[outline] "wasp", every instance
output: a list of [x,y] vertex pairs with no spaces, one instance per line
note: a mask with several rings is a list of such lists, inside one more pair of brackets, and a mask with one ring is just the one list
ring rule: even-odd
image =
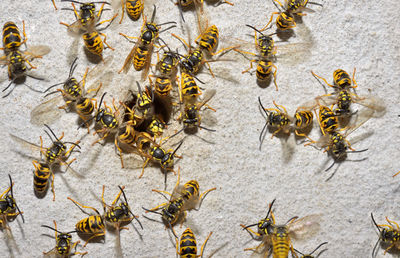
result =
[[[21,45],[26,43],[27,39],[25,28],[25,24],[23,20],[23,33],[24,39],[22,39],[20,32],[18,28],[14,22],[6,22],[3,28],[3,44],[5,53],[6,54],[0,57],[0,64],[8,66],[8,76],[11,81],[7,87],[3,91],[3,92],[7,90],[15,81],[26,76],[36,79],[43,80],[26,72],[32,69],[37,69],[29,62],[36,58],[40,58],[45,55],[49,53],[51,49],[47,46],[43,45],[29,46],[26,51],[21,51],[20,48]],[[12,91],[12,90],[4,96],[3,97],[8,96]],[[26,64],[26,62],[29,66],[29,69]]]
[[[328,133],[324,135],[317,141],[312,141],[304,145],[316,144],[317,148],[324,148],[326,153],[327,150],[334,160],[331,166],[330,166],[324,171],[328,171],[331,167],[332,168],[335,163],[342,161],[346,159],[348,153],[355,153],[367,151],[368,149],[359,150],[357,151],[352,148],[350,142],[346,139],[348,136],[371,118],[373,114],[373,111],[369,109],[365,109],[358,112],[357,118],[351,125],[346,128],[346,132],[343,134],[337,131],[333,131]],[[347,150],[350,149],[350,151]]]
[[[267,236],[272,233],[272,229],[274,225],[275,222],[270,218],[270,214],[272,215],[271,211],[273,205],[275,201],[275,199],[269,204],[269,208],[266,217],[262,219],[257,223],[245,226],[246,225],[241,224],[241,225],[243,229],[244,230],[248,231],[250,235],[253,239],[258,238],[265,236]],[[252,226],[257,226],[258,232],[253,231],[250,227],[254,227]],[[252,236],[255,235],[256,237]],[[247,250],[249,249],[244,249]]]
[[[183,211],[183,209],[184,201],[182,197],[175,199],[157,206],[151,209],[150,210],[143,207],[142,208],[147,212],[145,213],[150,212],[161,215],[163,223],[167,224],[172,231],[176,239],[177,238],[176,233],[172,230],[172,226],[177,223],[179,219],[183,217],[183,221],[185,219],[186,215],[186,211]],[[155,210],[161,209],[162,207],[162,212],[158,212]]]
[[[250,67],[242,72],[243,73],[249,72],[253,67],[253,63],[257,63],[256,73],[257,81],[264,82],[273,75],[276,91],[278,88],[276,81],[277,67],[274,65],[273,60],[277,51],[276,50],[275,42],[271,36],[275,34],[266,35],[261,32],[254,27],[250,25],[245,25],[251,28],[255,31],[254,42],[257,50],[260,54],[256,54],[248,51],[244,51],[236,48],[234,50],[239,53],[251,55],[257,58],[250,60]],[[257,31],[261,35],[257,39]]]
[[303,253],[299,251],[294,248],[294,249],[297,253],[301,254],[301,257],[299,258],[310,258],[319,257],[319,256],[323,251],[324,253],[324,250],[320,252],[317,256],[313,256],[312,254],[317,251],[320,247],[328,243],[329,242],[324,242],[322,243],[314,249],[311,253],[307,254],[303,254]]
[[318,120],[321,130],[321,131],[325,136],[328,132],[329,133],[335,132],[339,125],[338,117],[330,108],[326,106],[320,105],[319,108]]
[[[55,232],[56,245],[52,250],[42,253],[46,256],[50,256],[52,254],[57,254],[61,257],[69,257],[73,255],[78,255],[76,254],[84,255],[88,253],[86,252],[84,253],[76,252],[76,248],[80,241],[74,242],[76,243],[71,243],[72,239],[72,237],[71,233],[75,233],[78,231],[62,232],[58,231],[57,229],[57,225],[55,220],[53,220],[54,226],[54,228],[46,225],[41,225],[41,227],[49,228]],[[75,249],[75,253],[71,253],[72,249]]]
[[166,127],[166,123],[156,116],[153,116],[153,117],[149,125],[147,126],[146,131],[147,132],[151,134],[155,137],[161,137]]
[[[273,133],[271,137],[272,139],[278,132],[282,131],[285,133],[289,133],[289,132],[291,121],[286,109],[284,106],[278,105],[274,100],[273,102],[276,108],[266,108],[262,105],[260,97],[258,97],[259,102],[260,106],[265,113],[266,117],[267,115],[267,120],[261,132],[259,137],[260,143],[261,143],[264,136],[264,132],[266,132],[267,125],[272,127],[277,128]],[[261,144],[260,147],[261,149]]]
[[139,177],[140,178],[142,177],[144,173],[144,169],[147,165],[149,161],[153,161],[155,163],[159,164],[163,172],[164,171],[172,171],[175,173],[174,169],[173,171],[174,161],[174,157],[181,158],[183,157],[176,155],[177,150],[180,148],[183,142],[180,143],[175,149],[176,150],[171,149],[165,150],[165,149],[161,147],[162,142],[161,140],[159,145],[153,141],[152,142],[151,146],[148,152],[141,153],[146,159],[142,167],[142,172]]
[[[79,144],[80,142],[79,140],[75,142],[65,142],[61,141],[64,136],[64,132],[62,132],[61,136],[58,138],[49,126],[45,124],[45,127],[48,129],[55,139],[53,140],[50,134],[45,129],[45,133],[48,135],[52,142],[52,145],[48,148],[43,148],[43,140],[40,135],[40,142],[41,142],[40,146],[37,145],[24,140],[18,137],[11,134],[10,135],[13,140],[19,143],[23,146],[30,148],[34,150],[39,150],[45,157],[45,162],[48,166],[52,166],[55,164],[60,164],[65,165],[73,171],[70,165],[75,159],[75,158],[67,162],[69,158],[75,147],[80,148]],[[67,151],[67,143],[72,145]]]
[[200,111],[203,106],[205,106],[209,109],[213,110],[215,112],[216,110],[207,105],[207,102],[211,100],[211,98],[215,95],[216,91],[213,89],[205,92],[203,100],[193,103],[186,103],[184,100],[184,104],[182,107],[180,116],[178,119],[182,121],[183,125],[183,128],[168,138],[175,136],[183,131],[188,131],[192,132],[198,128],[213,132],[216,130],[211,129],[201,126],[201,120]]
[[[388,248],[385,249],[384,254],[394,247],[395,247],[400,250],[400,228],[397,222],[389,220],[387,216],[386,218],[386,222],[387,220],[388,224],[383,224],[381,225],[377,224],[374,218],[372,213],[371,212],[371,217],[374,224],[378,230],[379,232],[379,238],[375,245],[373,250],[372,253],[372,257],[376,257],[376,253],[375,251],[377,246],[380,241],[386,244],[390,244]],[[395,224],[396,228],[393,226]]]
[[279,12],[273,12],[268,23],[261,31],[265,31],[271,23],[273,19],[274,15],[278,15],[276,19],[276,25],[278,29],[283,31],[286,30],[291,29],[296,27],[295,15],[299,16],[303,16],[307,15],[301,11],[310,10],[306,6],[307,4],[311,4],[320,6],[324,6],[322,4],[313,2],[309,2],[309,0],[285,0],[285,6],[277,0],[273,0],[274,5],[278,8]]
[[122,13],[121,18],[119,24],[121,24],[125,14],[125,9],[129,18],[135,21],[139,19],[143,12],[145,0],[114,0],[112,4],[115,10],[121,6],[122,10]]
[[[104,216],[106,222],[113,225],[115,228],[120,229],[124,229],[119,226],[123,223],[129,223],[134,219],[138,222],[141,228],[143,229],[142,224],[132,212],[127,201],[126,195],[125,195],[124,191],[124,187],[118,186],[120,190],[120,191],[115,199],[110,206],[105,203],[104,196],[104,194],[105,186],[103,186],[102,197],[102,199],[104,210],[107,206],[107,211]],[[120,202],[120,204],[116,205],[120,198],[121,194],[122,194],[124,198],[124,202]]]
[[[317,232],[319,228],[320,215],[316,214],[309,215],[299,219],[297,216],[290,219],[283,225],[276,224],[274,215],[272,211],[270,212],[272,223],[270,220],[266,226],[267,234],[264,238],[262,243],[258,247],[254,248],[248,248],[244,250],[252,250],[259,253],[260,252],[267,250],[267,253],[271,246],[272,248],[272,254],[274,258],[287,258],[290,251],[294,256],[295,254],[291,239],[294,238],[295,239],[304,238],[313,234]],[[259,228],[260,226],[261,220],[259,224]]]
[[7,229],[9,230],[9,228],[6,224],[10,221],[14,221],[18,215],[21,215],[22,220],[24,224],[24,221],[23,212],[21,212],[15,200],[13,193],[13,186],[14,184],[10,175],[9,174],[10,187],[5,190],[0,196],[0,228]]
[[356,69],[354,68],[353,74],[352,78],[345,70],[339,69],[335,70],[333,74],[333,85],[329,84],[326,79],[322,77],[317,75],[313,71],[312,73],[315,78],[323,80],[327,85],[334,88],[335,92],[333,93],[323,95],[316,98],[318,101],[323,100],[327,104],[336,104],[336,108],[333,111],[337,116],[342,117],[353,115],[353,114],[350,109],[351,103],[356,103],[364,106],[375,111],[374,117],[378,117],[383,115],[385,111],[385,107],[381,100],[370,96],[362,97],[350,91],[350,90],[358,87],[355,78]]
[[[105,235],[106,231],[104,219],[98,211],[98,210],[94,208],[89,206],[85,206],[81,204],[69,197],[66,198],[70,200],[81,210],[81,211],[89,216],[89,217],[83,219],[78,222],[75,227],[76,231],[79,234],[90,236],[86,241],[86,242],[83,247],[85,247],[91,239],[98,237],[101,237]],[[92,209],[96,214],[97,215],[92,215],[83,210],[82,208]]]
[[40,197],[44,196],[48,188],[49,184],[50,176],[52,177],[51,182],[51,188],[53,195],[53,201],[55,201],[54,179],[54,174],[51,168],[46,162],[34,160],[32,163],[35,168],[33,181],[34,187],[34,191],[36,196]]
[[[110,19],[99,21],[105,4],[110,4],[106,2],[98,2],[84,3],[72,0],[64,0],[72,3],[74,13],[77,19],[73,24],[68,24],[61,22],[61,24],[68,27],[68,31],[73,35],[82,35],[83,40],[86,47],[89,52],[95,55],[102,57],[102,53],[104,49],[104,44],[112,50],[114,50],[106,41],[107,36],[99,31],[105,30],[112,22],[118,14],[115,15]],[[96,10],[95,3],[103,3],[100,9],[96,15]],[[76,9],[74,3],[81,3],[79,15]],[[98,29],[97,27],[107,22],[109,23],[106,27]],[[103,40],[101,36],[105,38]]]
[[[95,109],[95,104],[97,101],[94,97],[104,90],[108,87],[113,76],[111,72],[104,72],[105,69],[112,63],[113,57],[109,56],[104,59],[104,61],[97,65],[91,70],[86,69],[85,74],[79,82],[73,74],[77,66],[75,59],[71,65],[68,77],[65,81],[55,84],[45,90],[46,94],[45,97],[55,94],[58,95],[45,101],[33,109],[31,113],[31,123],[38,125],[54,122],[62,116],[62,110],[69,111],[75,111],[79,116],[82,121],[89,120],[93,114]],[[65,104],[56,108],[56,106],[64,100]],[[62,88],[51,91],[53,89],[62,84]],[[87,81],[91,81],[95,80],[86,88]],[[99,76],[102,72],[103,74]]]
[[192,209],[199,210],[204,199],[209,192],[216,190],[215,187],[207,190],[200,194],[198,181],[194,180],[187,181],[184,185],[180,185],[180,169],[178,169],[178,175],[176,184],[173,190],[172,194],[168,192],[154,189],[152,191],[162,194],[166,194],[170,196],[170,200],[179,199],[177,198],[182,198],[184,202],[182,209],[185,210],[190,210]]
[[184,257],[188,258],[193,257],[202,257],[203,255],[204,249],[209,239],[213,232],[210,232],[201,247],[200,255],[197,255],[197,244],[195,236],[190,228],[187,228],[182,234],[178,245],[178,241],[176,238],[176,247],[177,253],[180,257]]
[[305,137],[311,140],[305,133],[301,133],[300,131],[310,127],[312,125],[313,121],[313,112],[308,107],[304,107],[302,106],[298,108],[297,109],[294,115],[293,121],[293,125],[295,132],[296,135],[300,137]]
[[94,145],[105,139],[109,134],[117,132],[120,124],[119,114],[120,114],[119,110],[115,105],[115,103],[114,98],[112,102],[115,111],[113,112],[112,108],[110,107],[104,102],[104,108],[100,108],[103,102],[104,97],[107,93],[104,93],[101,98],[99,108],[96,107],[97,110],[95,116],[91,118],[93,119],[94,118],[96,123],[100,124],[101,125],[101,129],[96,130],[94,134],[99,134],[97,135],[102,136],[99,139],[92,143],[92,145]]
[[154,23],[156,11],[155,5],[150,22],[146,22],[146,18],[144,18],[143,24],[141,28],[141,34],[139,38],[131,37],[121,33],[119,34],[128,39],[137,39],[136,43],[126,58],[124,64],[119,73],[123,71],[126,73],[128,72],[132,63],[136,71],[140,71],[143,70],[142,75],[142,80],[146,80],[151,61],[151,56],[153,52],[154,42],[158,40],[159,34],[176,26],[177,25],[173,25],[161,31],[160,30],[162,25],[170,24],[174,24],[177,22],[168,22],[160,24]]

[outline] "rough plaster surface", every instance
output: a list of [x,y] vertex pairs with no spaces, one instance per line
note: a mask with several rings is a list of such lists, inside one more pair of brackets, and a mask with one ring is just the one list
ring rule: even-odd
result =
[[[255,223],[266,215],[269,202],[276,198],[275,213],[278,223],[285,223],[290,217],[321,213],[323,220],[320,231],[312,238],[302,241],[292,240],[298,250],[308,251],[325,241],[330,242],[321,257],[369,257],[378,236],[370,218],[371,211],[380,224],[386,216],[400,222],[398,210],[399,178],[392,179],[392,174],[399,170],[399,96],[399,26],[398,11],[393,1],[350,1],[324,1],[324,8],[317,7],[303,19],[303,26],[311,32],[313,44],[307,57],[292,64],[283,58],[277,61],[279,92],[271,85],[265,89],[257,86],[254,75],[240,73],[249,66],[246,60],[236,55],[227,56],[238,61],[213,63],[216,73],[234,80],[213,79],[206,73],[198,76],[208,83],[202,87],[218,90],[211,104],[218,112],[203,112],[204,126],[216,129],[216,134],[201,129],[196,136],[186,137],[180,152],[184,158],[177,165],[181,167],[182,183],[192,179],[199,180],[201,191],[216,186],[217,190],[208,195],[199,211],[190,211],[183,228],[176,227],[179,236],[187,226],[193,229],[199,243],[203,242],[210,231],[214,232],[207,245],[204,256],[225,257],[247,257],[252,254],[244,252],[244,248],[259,245],[238,225]],[[52,126],[57,134],[64,130],[66,139],[72,141],[82,138],[82,153],[76,153],[73,167],[87,178],[82,180],[69,173],[55,175],[56,199],[54,203],[50,192],[41,200],[33,195],[31,156],[38,155],[15,144],[8,135],[12,133],[32,142],[39,143],[39,136],[44,135],[43,128],[29,124],[31,109],[43,101],[40,95],[19,84],[9,97],[0,100],[0,128],[1,190],[8,186],[7,172],[11,174],[15,183],[14,191],[16,199],[25,216],[25,225],[19,218],[10,224],[19,252],[4,240],[0,241],[0,257],[38,257],[55,246],[53,232],[39,226],[57,220],[60,231],[73,231],[76,222],[86,216],[67,200],[68,196],[101,210],[99,199],[102,185],[106,185],[106,200],[110,203],[118,192],[117,185],[124,185],[133,212],[139,215],[145,230],[138,229],[143,238],[130,226],[130,230],[121,232],[121,244],[124,257],[175,257],[174,240],[163,225],[144,218],[142,207],[151,208],[165,200],[150,190],[164,188],[164,177],[156,166],[146,168],[144,177],[139,180],[141,160],[132,155],[130,168],[123,170],[111,144],[91,146],[95,136],[86,136],[86,130],[76,130],[76,113],[63,114]],[[380,119],[372,119],[351,135],[349,139],[371,132],[373,134],[354,145],[356,149],[369,148],[367,152],[350,155],[349,159],[369,158],[362,162],[344,162],[330,181],[324,182],[333,171],[323,172],[330,162],[324,153],[313,148],[295,144],[294,136],[270,139],[270,133],[265,138],[261,152],[258,148],[258,137],[265,120],[258,108],[257,97],[261,96],[265,106],[272,106],[272,99],[285,106],[291,115],[301,103],[325,92],[310,73],[310,69],[331,80],[332,72],[339,67],[350,72],[357,67],[358,94],[372,94],[384,99],[388,112]],[[16,22],[20,29],[24,19],[30,44],[48,44],[53,51],[41,60],[33,61],[38,67],[36,73],[48,79],[45,83],[27,78],[27,84],[42,90],[65,79],[71,62],[71,45],[73,41],[59,21],[73,22],[73,14],[69,11],[54,11],[50,0],[23,1],[1,0],[1,25],[10,20]],[[251,30],[244,25],[263,26],[275,8],[271,1],[261,0],[234,1],[236,6],[222,5],[217,8],[204,4],[212,22],[218,26],[225,46],[237,39],[252,41]],[[108,41],[115,51],[106,50],[104,55],[114,55],[113,71],[117,71],[133,45],[121,37],[117,32],[138,35],[141,23],[125,18],[124,23],[106,30]],[[90,243],[85,249],[88,253],[87,257],[116,257],[115,235],[108,231],[105,243]],[[121,92],[141,76],[131,68],[130,76],[116,74],[108,90],[110,97],[121,98]],[[158,0],[157,22],[179,20],[178,8],[170,1]],[[79,58],[76,76],[80,79],[86,66],[94,66],[86,58],[80,40],[78,54]],[[192,30],[192,35],[196,34],[194,12],[188,9],[184,14]],[[167,33],[162,36],[173,48],[182,46]],[[168,174],[167,189],[171,192],[177,177]],[[318,139],[319,132],[315,124],[310,136]],[[178,142],[184,135],[180,135],[166,145]],[[291,38],[290,42],[302,41],[299,36]],[[69,7],[68,3],[58,3],[58,7]],[[182,35],[178,27],[170,31]],[[161,220],[156,214],[147,214],[152,218]],[[383,257],[383,249],[379,249],[378,257]],[[148,7],[145,11],[149,16],[152,9]],[[4,81],[0,87],[5,88],[8,82]],[[5,66],[1,76],[7,76]],[[384,257],[398,256],[390,253]],[[202,138],[214,144],[206,143]]]

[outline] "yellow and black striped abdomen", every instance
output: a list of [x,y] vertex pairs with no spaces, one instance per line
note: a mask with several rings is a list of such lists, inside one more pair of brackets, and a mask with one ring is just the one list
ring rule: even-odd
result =
[[325,106],[321,106],[319,112],[319,118],[320,124],[322,128],[325,132],[331,132],[335,131],[338,127],[338,118],[331,109]]
[[4,26],[3,27],[3,45],[5,49],[10,50],[16,50],[21,44],[21,36],[18,28],[14,22],[6,22]]
[[346,89],[346,88],[351,86],[352,82],[352,81],[348,73],[345,71],[341,69],[336,69],[333,74],[334,80],[335,85],[340,88],[342,89]]
[[134,20],[138,20],[139,19],[144,7],[142,0],[126,0],[126,10],[129,17]]
[[214,25],[212,25],[205,30],[200,39],[200,40],[199,44],[200,48],[208,50],[210,52],[218,45],[219,37],[219,33],[218,28]]
[[195,180],[191,180],[184,184],[184,188],[182,191],[182,197],[187,200],[191,199],[194,196],[198,196],[199,194],[199,185],[197,181]]
[[264,81],[271,75],[272,71],[272,62],[267,60],[260,60],[258,63],[256,71],[256,76],[258,80],[263,81]]
[[93,31],[93,32],[83,34],[84,43],[87,49],[93,54],[101,56],[103,51],[104,47],[102,39],[97,31]]
[[192,76],[186,73],[182,73],[181,76],[181,83],[182,93],[184,97],[194,97],[200,95],[200,92],[198,87]]
[[118,137],[119,141],[124,143],[128,145],[133,145],[136,141],[136,133],[133,127],[129,125],[127,125],[124,129],[124,131],[118,135]]
[[136,52],[133,59],[133,64],[136,71],[139,71],[143,69],[147,61],[148,51],[148,47],[146,46],[139,46],[138,48],[137,46]]
[[296,112],[295,117],[295,127],[298,129],[304,128],[308,126],[312,123],[313,118],[313,114],[311,111],[307,111],[303,110],[304,111],[300,111]]
[[80,115],[85,117],[89,116],[93,113],[94,109],[94,105],[91,99],[89,98],[80,98],[76,103],[75,109],[76,107],[76,112]]
[[277,239],[273,240],[273,258],[287,258],[289,253],[290,248],[288,239],[285,237],[276,236],[276,238]]
[[92,215],[79,221],[76,225],[76,230],[79,232],[83,233],[92,234],[97,233],[104,232],[105,226],[102,217],[98,215]]
[[169,95],[169,94],[172,89],[172,82],[170,78],[158,77],[157,76],[155,83],[155,85],[156,93],[162,96],[166,96]]
[[179,253],[180,257],[189,258],[196,258],[197,252],[197,246],[195,237],[191,229],[189,228],[187,228],[182,234],[180,240],[180,244]]
[[276,20],[276,24],[279,30],[285,30],[293,28],[296,26],[293,15],[286,11],[281,13],[280,13]]
[[44,192],[47,188],[51,172],[50,168],[46,163],[42,163],[35,161],[33,161],[35,168],[33,181],[34,187],[34,191],[40,194]]

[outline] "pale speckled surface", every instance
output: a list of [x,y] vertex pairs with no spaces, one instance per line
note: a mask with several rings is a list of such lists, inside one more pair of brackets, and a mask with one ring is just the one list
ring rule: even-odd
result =
[[[204,112],[204,125],[216,129],[216,134],[202,130],[196,135],[215,143],[209,145],[196,136],[187,137],[180,151],[184,158],[178,163],[181,168],[183,182],[193,179],[198,180],[202,190],[217,186],[217,191],[210,193],[199,211],[191,211],[183,228],[176,228],[179,235],[189,225],[201,244],[209,232],[214,231],[205,251],[206,257],[217,251],[213,257],[249,257],[242,249],[257,245],[239,225],[255,223],[266,214],[268,203],[276,197],[275,212],[279,224],[292,217],[318,213],[324,214],[321,229],[314,237],[305,241],[293,241],[296,248],[310,251],[321,242],[329,241],[328,250],[320,257],[369,257],[378,236],[371,222],[370,213],[374,212],[376,219],[382,223],[386,215],[400,222],[397,203],[399,196],[399,178],[393,179],[392,174],[399,170],[399,104],[399,26],[398,11],[393,1],[324,1],[324,8],[316,7],[314,12],[303,18],[303,23],[311,32],[314,43],[308,58],[294,65],[278,60],[278,84],[280,89],[277,93],[273,86],[263,89],[256,85],[254,76],[240,74],[249,64],[240,57],[236,63],[224,62],[213,64],[214,69],[225,77],[232,77],[236,82],[220,79],[213,80],[207,73],[198,76],[208,83],[203,87],[217,89],[217,94],[210,103],[218,112]],[[39,135],[43,135],[43,128],[34,126],[29,123],[31,109],[41,102],[41,95],[19,85],[8,98],[1,99],[0,120],[1,161],[0,190],[8,186],[7,173],[11,173],[15,183],[14,192],[19,205],[24,212],[26,224],[19,220],[10,224],[20,253],[13,250],[14,257],[39,257],[43,251],[49,250],[55,245],[52,232],[39,226],[43,224],[51,225],[53,219],[57,220],[60,231],[73,230],[75,223],[85,216],[65,198],[70,195],[83,203],[100,209],[101,185],[106,184],[106,198],[109,203],[117,192],[117,185],[125,185],[132,210],[139,215],[144,227],[142,240],[132,228],[121,233],[121,241],[124,257],[175,257],[174,243],[163,225],[144,219],[141,207],[153,207],[164,200],[150,189],[162,189],[164,178],[157,167],[146,168],[144,177],[138,181],[139,169],[122,169],[111,143],[93,148],[89,144],[96,139],[92,136],[83,139],[82,151],[73,167],[87,177],[82,181],[70,174],[56,174],[56,201],[52,202],[51,192],[43,200],[33,196],[31,159],[20,154],[33,154],[15,145],[8,136],[10,132],[38,144]],[[265,121],[258,108],[257,97],[261,95],[264,105],[270,106],[273,99],[287,107],[289,113],[293,113],[298,105],[324,91],[309,73],[311,69],[330,79],[333,71],[339,67],[351,72],[353,67],[357,67],[358,94],[363,95],[370,93],[384,99],[388,112],[382,118],[370,120],[349,138],[372,132],[371,136],[355,144],[356,149],[369,148],[367,152],[352,155],[352,159],[370,157],[364,162],[345,162],[330,181],[324,182],[331,172],[318,172],[330,162],[322,152],[295,144],[292,134],[285,143],[284,138],[265,138],[262,151],[258,150],[258,136]],[[42,89],[65,79],[71,57],[67,57],[72,40],[58,21],[73,22],[73,14],[68,11],[54,11],[50,1],[21,1],[3,0],[0,4],[2,24],[11,19],[21,28],[21,21],[25,20],[29,44],[48,44],[53,51],[41,60],[35,60],[38,74],[48,78],[48,82],[38,82],[28,78],[27,84]],[[223,5],[216,8],[206,4],[212,22],[218,26],[223,39],[243,38],[251,42],[251,31],[243,25],[251,24],[260,28],[275,9],[270,0],[234,1],[235,6]],[[125,19],[123,24],[106,31],[109,43],[117,49],[113,52],[106,50],[104,55],[114,55],[114,71],[118,70],[132,45],[121,37],[118,31],[137,36],[141,23]],[[65,130],[65,139],[74,140],[86,135],[85,130],[76,131],[76,113],[65,114],[52,126],[58,134]],[[86,247],[87,257],[115,257],[115,235],[107,233],[106,243],[91,243]],[[159,1],[157,21],[178,20],[178,10],[171,1]],[[125,75],[115,75],[113,83],[106,91],[117,98],[121,89],[130,83]],[[88,63],[80,41],[77,77],[81,76]],[[3,237],[0,243],[1,257],[11,257]],[[176,40],[171,39],[168,32],[162,37],[174,47],[181,47]],[[194,13],[188,10],[184,16],[194,28]],[[171,191],[177,177],[169,175],[167,189]],[[317,138],[319,133],[315,127],[310,136]],[[140,167],[140,159],[134,159],[133,166]],[[292,155],[286,155],[284,149],[292,149]],[[140,74],[131,71],[130,75],[139,78]],[[383,257],[383,249],[379,249],[379,257]],[[95,163],[91,166],[89,161],[95,157]],[[6,68],[2,68],[2,76],[6,75]],[[70,5],[58,3],[59,8]],[[154,213],[148,217],[159,219]],[[170,32],[180,33],[177,28]],[[1,89],[8,83],[2,82]],[[192,35],[198,33],[193,28]],[[177,142],[180,137],[170,142]]]

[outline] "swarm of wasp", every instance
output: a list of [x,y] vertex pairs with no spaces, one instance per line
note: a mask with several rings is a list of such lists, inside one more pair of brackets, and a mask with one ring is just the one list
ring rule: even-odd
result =
[[[61,22],[61,24],[68,27],[68,32],[73,35],[78,36],[82,35],[84,42],[85,46],[89,52],[102,58],[102,54],[104,49],[104,44],[112,50],[114,50],[106,41],[107,36],[99,31],[105,30],[112,22],[118,14],[115,15],[111,18],[106,20],[100,21],[101,16],[103,12],[105,4],[110,4],[107,2],[101,1],[95,2],[85,3],[73,0],[61,0],[64,2],[71,2],[75,16],[77,20],[73,24],[68,24]],[[102,4],[100,10],[96,13],[96,8],[95,4]],[[101,29],[97,27],[109,21],[109,24]],[[75,3],[80,4],[80,9],[79,14],[74,4]],[[105,38],[103,40],[101,36]]]
[[[323,102],[327,105],[336,105],[336,107],[333,111],[335,115],[340,118],[345,118],[351,116],[357,112],[352,112],[350,108],[352,103],[356,103],[370,109],[374,112],[373,116],[378,117],[382,116],[385,112],[385,106],[383,103],[383,101],[375,97],[369,96],[360,96],[355,93],[355,88],[359,87],[358,86],[355,77],[356,70],[354,67],[353,75],[352,77],[345,71],[341,69],[338,69],[333,72],[333,85],[328,83],[326,79],[316,74],[312,71],[311,72],[314,77],[323,81],[330,87],[334,88],[334,92],[327,94],[319,96],[316,99],[317,102]],[[352,89],[354,92],[351,92]]]
[[[79,254],[83,256],[84,255],[88,253],[86,252],[82,253],[76,251],[76,246],[81,242],[79,241],[72,243],[71,244],[72,238],[72,237],[71,233],[75,233],[78,231],[62,232],[58,231],[57,229],[57,225],[55,220],[53,220],[54,224],[54,228],[46,225],[40,225],[43,227],[48,228],[54,231],[55,233],[56,246],[54,248],[47,252],[43,252],[44,257],[52,257],[51,255],[57,254],[60,257],[65,258],[69,257],[73,255],[77,255]],[[72,254],[71,252],[74,248],[75,250]]]
[[213,232],[210,232],[201,247],[200,253],[201,254],[197,255],[197,244],[195,236],[193,232],[190,228],[187,228],[182,234],[179,242],[178,244],[178,239],[176,239],[176,251],[179,256],[184,258],[195,257],[203,257],[203,255],[204,249],[209,239]]
[[[105,221],[104,217],[98,212],[98,210],[92,207],[83,205],[72,199],[72,198],[68,197],[68,199],[72,201],[82,212],[88,215],[88,217],[84,218],[77,223],[75,227],[76,232],[80,235],[88,238],[85,243],[83,247],[85,247],[89,242],[91,240],[94,238],[100,237],[104,237],[106,232]],[[82,208],[92,209],[95,213],[95,215],[93,215],[83,210]]]
[[147,17],[145,17],[141,29],[140,37],[131,37],[121,33],[120,34],[129,40],[130,39],[137,39],[136,43],[126,58],[124,64],[119,73],[123,71],[127,74],[132,64],[137,72],[142,70],[142,80],[146,80],[147,76],[151,62],[151,57],[153,52],[154,44],[159,38],[159,34],[176,26],[173,25],[165,29],[160,31],[162,25],[170,24],[174,24],[177,22],[167,22],[159,24],[154,23],[155,16],[156,12],[156,7],[155,5],[150,22],[147,22]]
[[[67,167],[75,176],[82,177],[82,176],[69,166],[77,159],[75,158],[69,161],[68,160],[75,147],[81,148],[78,144],[81,142],[79,140],[75,142],[66,142],[60,141],[64,138],[64,133],[58,138],[49,126],[45,124],[45,127],[48,129],[55,139],[54,141],[49,132],[45,131],[45,132],[49,137],[52,142],[51,146],[47,148],[43,148],[43,140],[40,135],[40,146],[33,143],[27,141],[21,138],[11,134],[10,135],[11,138],[22,146],[30,149],[34,151],[39,151],[45,158],[39,161],[35,160],[32,162],[35,168],[34,175],[34,188],[35,194],[39,197],[44,196],[48,187],[50,175],[52,176],[51,186],[53,194],[53,201],[55,200],[54,181],[54,172],[58,166],[63,165]],[[71,144],[71,147],[67,150],[66,143]]]
[[[25,31],[25,24],[23,20],[23,34],[24,38],[22,39],[20,32],[18,28],[14,22],[6,22],[3,27],[3,49],[6,54],[0,57],[0,65],[7,65],[8,69],[8,77],[11,81],[7,87],[1,91],[5,92],[13,83],[21,79],[23,79],[27,76],[35,79],[44,80],[26,72],[32,69],[37,69],[29,62],[36,58],[40,58],[50,52],[50,47],[43,45],[29,46],[26,51],[20,51],[20,46],[24,43],[26,46],[27,38]],[[2,97],[7,97],[11,93],[13,89],[11,90]],[[31,67],[27,67],[26,63]],[[35,90],[27,85],[30,88],[35,91]]]
[[[104,61],[97,65],[90,71],[87,69],[81,81],[79,81],[72,75],[77,67],[76,58],[71,65],[68,77],[65,81],[53,85],[44,91],[46,93],[45,97],[55,94],[58,95],[45,101],[33,109],[31,113],[31,123],[37,125],[52,123],[61,117],[63,109],[67,112],[72,111],[76,112],[79,116],[80,122],[89,120],[93,114],[97,100],[94,97],[107,88],[111,82],[112,76],[111,72],[103,72],[111,63],[114,57],[110,56],[104,59]],[[58,107],[55,107],[64,100],[66,104]],[[53,91],[49,91],[60,85],[63,87]],[[91,81],[89,87],[85,88],[87,81]],[[99,76],[102,72],[103,74]]]
[[[199,210],[204,199],[209,192],[216,190],[216,188],[212,188],[207,190],[200,194],[198,181],[194,180],[190,180],[182,186],[180,183],[180,170],[178,170],[178,175],[177,182],[172,193],[165,191],[157,190],[153,189],[153,191],[162,194],[170,195],[169,199],[163,195],[168,201],[157,206],[151,209],[147,209],[143,208],[148,212],[152,212],[161,215],[164,223],[168,225],[171,229],[176,238],[177,238],[172,226],[179,221],[183,223],[186,217],[186,211],[194,209]],[[155,211],[162,209],[161,213]]]
[[314,2],[310,2],[309,0],[285,0],[285,6],[277,0],[272,0],[275,6],[278,8],[279,12],[273,12],[271,16],[269,21],[261,31],[263,31],[267,29],[271,23],[273,19],[274,15],[278,15],[276,19],[276,25],[277,29],[282,31],[294,28],[296,27],[295,16],[304,16],[307,14],[302,11],[311,10],[305,6],[307,6],[307,4],[311,4],[315,5],[322,6],[322,4]]
[[389,244],[389,246],[385,249],[384,254],[394,247],[400,250],[400,228],[397,222],[389,220],[387,216],[386,218],[386,222],[387,220],[388,224],[377,224],[374,218],[372,213],[371,212],[371,217],[374,224],[375,225],[379,232],[379,237],[373,249],[372,253],[372,257],[376,257],[376,249],[379,243],[381,242],[385,244]]
[[[252,248],[246,248],[245,251],[250,250],[259,253],[264,253],[266,258],[272,252],[273,258],[281,258],[288,257],[289,252],[296,256],[291,239],[302,239],[312,235],[319,230],[319,225],[320,215],[316,214],[309,215],[299,219],[296,216],[288,220],[285,224],[281,225],[276,224],[274,215],[272,211],[272,206],[275,200],[270,205],[269,210],[265,219],[260,220],[257,224],[253,224],[248,226],[240,225],[251,234],[254,234],[258,237],[262,237],[262,243],[256,247]],[[260,233],[258,233],[249,229],[249,227],[257,225]],[[253,239],[255,236],[251,235]],[[272,251],[270,251],[271,247]]]

